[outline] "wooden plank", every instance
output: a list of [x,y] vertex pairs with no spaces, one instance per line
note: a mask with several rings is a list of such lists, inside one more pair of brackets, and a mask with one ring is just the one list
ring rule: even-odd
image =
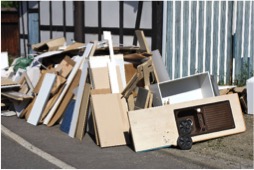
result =
[[68,89],[76,74],[79,69],[80,65],[82,65],[86,59],[86,57],[87,59],[93,46],[93,44],[91,43],[89,43],[86,48],[83,55],[80,60],[82,61],[76,62],[76,63],[70,74],[67,79],[66,84],[61,94],[58,98],[56,102],[48,114],[44,121],[44,124],[48,124],[51,118],[52,118],[56,111],[60,103],[64,97]]
[[47,73],[45,76],[43,83],[36,100],[34,104],[30,114],[28,118],[27,122],[34,125],[37,125],[39,121],[41,115],[48,99],[50,94],[50,92],[52,88],[56,78],[56,75],[54,74]]
[[[49,127],[54,125],[57,121],[59,121],[61,117],[62,117],[65,110],[68,105],[69,101],[70,102],[74,95],[73,93],[74,89],[78,87],[79,82],[81,75],[81,70],[78,70],[76,75],[75,76],[68,89],[63,99],[60,103],[55,113],[51,118],[47,124],[48,127],[49,125]],[[46,119],[48,117],[44,118]],[[45,123],[45,119],[44,121]],[[77,104],[77,101],[76,102]]]
[[224,1],[225,2],[221,2],[221,14],[220,23],[221,21],[220,26],[220,36],[221,34],[220,39],[220,53],[219,57],[220,63],[218,67],[219,67],[219,82],[217,83],[221,84],[225,84],[224,81],[224,71],[225,63],[224,65],[225,59],[224,53],[225,47],[225,27],[226,21],[225,23],[226,19],[226,2]]
[[175,9],[173,9],[173,1],[168,1],[167,4],[167,32],[166,36],[165,34],[167,43],[166,54],[166,66],[169,76],[169,77],[173,78],[172,73],[172,65],[173,49],[173,36],[174,38],[173,29],[173,13]]
[[135,30],[135,33],[137,37],[140,47],[140,49],[146,51],[147,53],[151,53],[150,49],[149,48],[148,44],[145,38],[144,32],[141,30]]
[[180,76],[186,77],[184,76],[188,76],[188,67],[189,69],[188,62],[188,55],[189,51],[188,50],[189,34],[189,3],[192,3],[188,1],[184,1],[183,4],[183,9],[182,7],[183,11],[183,40],[182,45],[183,43],[182,50],[183,50],[182,55],[183,59],[182,57],[182,75]]
[[8,91],[6,92],[1,92],[1,96],[2,95],[11,99],[18,100],[18,101],[22,101],[26,99],[31,99],[34,97],[26,94],[25,94],[15,91]]
[[172,79],[179,78],[180,78],[180,54],[182,49],[181,44],[181,12],[182,8],[181,3],[180,1],[176,1],[175,4],[175,37],[174,35],[175,41],[175,47],[172,48],[175,48],[175,54],[173,54],[175,57],[175,62],[173,63],[174,65],[175,71],[173,76]]
[[199,16],[198,31],[198,66],[197,71],[200,73],[204,72],[203,71],[203,50],[204,46],[203,48],[204,38],[204,3],[206,2],[200,1],[198,2],[199,8],[199,14],[198,18]]
[[178,132],[177,128],[174,114],[174,110],[202,105],[207,104],[223,101],[229,101],[231,108],[235,125],[235,128],[211,133],[194,136],[192,138],[193,142],[197,142],[215,138],[234,134],[242,132],[246,130],[245,124],[237,94],[230,95],[226,95],[209,98],[176,104],[162,106],[134,111],[130,111],[128,112],[132,134],[132,137],[135,149],[136,152],[149,150],[163,147],[176,146],[177,144]]
[[218,16],[219,12],[219,3],[220,3],[219,1],[215,1],[214,4],[214,9],[213,7],[214,13],[213,12],[214,17],[213,26],[213,49],[212,56],[213,54],[212,58],[213,56],[212,62],[213,60],[212,74],[215,75],[215,78],[217,82],[217,77],[216,75],[218,75],[217,70],[218,64],[217,66],[218,54],[218,42],[219,44],[218,40],[219,26],[218,27],[219,23],[219,17],[218,19],[219,15]]
[[254,2],[252,2],[252,6],[251,13],[252,11],[251,16],[252,16],[251,21],[251,33],[252,37],[251,35],[250,52],[249,65],[249,72],[253,72],[254,68],[254,48],[251,48],[252,47],[254,46],[254,35],[253,37],[254,33]]
[[80,111],[78,120],[77,125],[75,136],[77,138],[80,140],[82,140],[84,135],[85,130],[87,123],[88,112],[89,104],[89,100],[91,85],[87,83],[86,82],[84,89],[83,96],[82,98]]
[[211,24],[212,20],[211,22],[212,14],[212,3],[211,1],[207,1],[206,4],[206,34],[205,51],[205,67],[204,71],[210,71],[210,60],[212,56],[211,55],[211,48],[212,44],[211,39],[212,35],[211,30],[212,26]]
[[[122,107],[120,101],[120,94],[104,94],[100,95],[93,95],[91,96],[92,102],[92,106],[94,111],[94,115],[96,123],[98,133],[98,137],[100,142],[100,146],[103,147],[107,147],[121,145],[125,145],[126,141],[124,133],[124,124],[123,124],[121,115],[123,111],[121,107]],[[112,118],[114,118],[114,121],[112,121]]]
[[197,42],[196,37],[196,24],[197,20],[196,22],[197,15],[196,10],[197,12],[197,2],[195,1],[190,2],[191,4],[191,45],[190,54],[191,52],[190,61],[190,73],[191,75],[195,74],[196,70],[195,72],[196,67],[195,69],[196,57],[196,40]]
[[79,115],[80,111],[81,104],[84,91],[86,79],[87,79],[88,71],[87,73],[88,69],[88,62],[84,62],[81,75],[79,82],[78,91],[76,98],[76,101],[73,115],[72,116],[72,120],[70,129],[69,134],[70,137],[74,138],[75,136],[76,129]]
[[170,79],[168,73],[164,64],[162,60],[162,58],[159,51],[157,50],[153,51],[152,52],[152,58],[154,70],[154,73],[156,77],[157,82],[161,82],[166,81]]
[[232,75],[233,59],[233,55],[232,50],[233,52],[232,45],[233,41],[232,34],[232,20],[229,18],[232,18],[233,12],[232,13],[233,9],[233,2],[229,1],[228,4],[228,11],[227,16],[228,20],[227,31],[228,32],[227,35],[227,57],[226,55],[227,59],[226,64],[227,64],[226,75],[226,84],[232,84]]
[[237,16],[236,27],[236,31],[234,37],[234,48],[233,46],[234,52],[233,50],[235,61],[235,80],[238,80],[238,82],[241,78],[241,67],[242,63],[241,58],[241,50],[243,50],[241,44],[242,46],[242,29],[243,19],[242,21],[243,15],[243,1],[239,1],[238,3],[237,1]]
[[120,93],[120,91],[119,87],[117,74],[116,69],[116,64],[111,62],[109,64],[108,62],[108,67],[109,75],[110,85],[112,93]]

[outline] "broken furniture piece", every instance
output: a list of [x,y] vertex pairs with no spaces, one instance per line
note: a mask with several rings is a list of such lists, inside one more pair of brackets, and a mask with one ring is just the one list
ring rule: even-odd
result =
[[185,136],[186,138],[180,141],[181,145],[190,145],[187,147],[191,147],[190,137],[193,142],[197,142],[211,139],[243,132],[246,130],[245,124],[237,94],[232,94],[230,95],[226,95],[207,98],[180,103],[133,111],[128,112],[132,137],[134,146],[136,152],[156,149],[164,147],[177,146],[179,143],[179,137]]
[[161,106],[167,104],[173,104],[188,101],[206,98],[215,96],[212,83],[208,72],[197,74],[190,76],[173,80],[171,80],[150,85],[149,87],[151,91],[152,91],[154,95],[153,102],[154,106]]

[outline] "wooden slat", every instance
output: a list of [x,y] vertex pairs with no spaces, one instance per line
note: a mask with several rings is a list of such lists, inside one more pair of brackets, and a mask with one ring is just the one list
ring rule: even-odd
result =
[[218,35],[219,26],[218,28],[219,22],[219,17],[218,19],[219,15],[218,17],[219,11],[219,3],[220,2],[216,1],[214,3],[213,13],[214,17],[213,24],[213,51],[212,53],[213,61],[212,74],[215,75],[215,79],[217,80],[217,76],[216,78],[217,72],[217,68],[218,52],[218,37],[219,33]]
[[253,72],[254,68],[254,48],[251,47],[254,47],[254,2],[250,2],[252,3],[252,7],[251,12],[252,10],[251,17],[252,15],[251,22],[251,39],[250,48],[250,52],[249,67],[249,71],[252,72]]
[[227,2],[228,4],[228,13],[226,14],[228,18],[227,35],[227,63],[226,80],[226,84],[231,84],[232,80],[232,66],[233,60],[232,45],[233,41],[232,34],[232,20],[229,18],[232,18],[233,12],[232,14],[233,8],[233,2],[229,2],[231,1]]
[[235,67],[235,80],[240,80],[241,76],[240,74],[241,72],[241,54],[242,46],[241,48],[242,42],[242,28],[243,20],[242,22],[243,10],[243,3],[244,2],[240,1],[238,2],[237,3],[237,15],[236,28],[236,32],[234,36],[234,49]]
[[51,89],[52,88],[56,78],[56,75],[54,74],[47,73],[45,76],[44,80],[38,95],[36,100],[34,104],[30,114],[28,118],[27,122],[34,125],[37,125],[39,121],[41,115],[43,111],[49,97]]
[[173,63],[175,66],[175,71],[174,78],[179,78],[180,76],[180,54],[182,49],[181,44],[181,35],[180,37],[181,31],[181,12],[182,8],[181,3],[180,1],[176,1],[175,4],[175,37],[174,35],[175,41],[175,54],[173,54],[175,57],[175,63]]
[[197,15],[196,16],[197,7],[197,3],[196,1],[192,1],[191,4],[191,45],[190,54],[191,52],[190,61],[191,59],[190,64],[190,73],[191,75],[195,73],[196,54],[196,40],[197,42],[196,37],[196,21],[197,23],[196,19]]
[[198,36],[199,34],[198,39],[198,66],[197,71],[200,73],[204,72],[203,71],[203,52],[204,48],[203,44],[205,40],[204,39],[204,11],[205,13],[204,8],[204,3],[206,2],[202,1],[200,1],[198,2],[199,8],[199,14],[198,19],[199,17],[198,30]]
[[69,136],[73,138],[75,137],[75,135],[78,119],[80,112],[81,103],[83,99],[83,95],[85,87],[85,83],[87,78],[88,72],[88,61],[85,61],[82,67],[82,71],[81,76],[79,82],[78,89],[76,97],[76,101],[73,116],[72,114],[71,128],[70,126]]
[[172,79],[173,75],[172,77],[172,66],[173,48],[174,48],[173,45],[173,40],[174,36],[173,31],[173,11],[176,9],[173,9],[173,1],[168,1],[167,4],[168,2],[167,9],[168,7],[167,14],[167,36],[166,34],[167,38],[167,46],[166,50],[167,58],[166,57],[167,70],[169,74],[169,75]]
[[220,62],[218,63],[220,63],[218,67],[219,67],[219,84],[224,84],[224,68],[225,64],[224,63],[225,59],[223,58],[225,58],[224,54],[225,46],[225,33],[226,29],[225,31],[226,17],[226,2],[224,1],[222,2],[221,3],[221,17],[219,23],[220,21],[220,48],[219,46],[220,53],[219,58]]
[[212,3],[211,1],[207,1],[206,4],[206,29],[205,27],[206,31],[206,35],[205,50],[205,69],[203,70],[208,71],[210,71],[210,64],[211,52],[210,54],[211,48],[211,39],[212,35],[211,31],[212,27],[211,23],[212,15]]
[[188,75],[188,51],[189,31],[188,27],[189,29],[189,9],[190,11],[189,7],[189,3],[192,3],[188,1],[184,1],[183,4],[183,9],[182,7],[183,11],[183,44],[182,42],[183,46],[182,48],[183,52],[183,57],[182,61],[183,59],[182,66],[182,75],[180,76],[184,76],[184,77]]
[[87,83],[86,82],[84,89],[83,96],[82,98],[80,111],[78,120],[77,125],[75,136],[77,138],[81,140],[82,140],[84,135],[86,124],[87,126],[87,118],[88,114],[89,102],[90,91],[91,85]]

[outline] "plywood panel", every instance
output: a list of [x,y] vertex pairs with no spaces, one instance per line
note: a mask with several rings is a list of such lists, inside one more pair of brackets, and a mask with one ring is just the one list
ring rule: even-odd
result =
[[96,121],[98,136],[100,142],[100,146],[103,147],[107,147],[121,145],[125,145],[126,143],[124,132],[124,126],[123,124],[121,115],[123,111],[121,107],[122,107],[120,101],[120,94],[102,94],[100,95],[92,95],[91,97],[92,101],[92,105],[94,112],[94,116]]

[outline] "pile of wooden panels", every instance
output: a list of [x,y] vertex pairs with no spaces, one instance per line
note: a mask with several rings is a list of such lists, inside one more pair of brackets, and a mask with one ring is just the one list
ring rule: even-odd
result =
[[[181,137],[176,111],[181,112],[185,109],[195,108],[197,112],[205,105],[228,101],[231,108],[235,128],[221,132],[191,136],[192,140],[196,142],[241,132],[245,130],[244,120],[235,95],[226,97],[216,96],[215,90],[216,85],[211,80],[209,73],[202,73],[176,80],[171,80],[158,50],[150,51],[142,31],[137,30],[136,34],[140,47],[113,47],[111,32],[104,31],[104,40],[100,42],[96,41],[84,44],[76,43],[66,46],[64,38],[55,39],[33,45],[33,49],[38,52],[32,63],[26,70],[20,71],[21,75],[18,82],[7,82],[8,79],[2,79],[1,88],[1,95],[5,100],[1,100],[1,109],[7,105],[6,100],[11,101],[17,116],[24,119],[30,124],[35,126],[43,124],[50,127],[60,123],[60,129],[71,137],[81,140],[87,132],[94,136],[97,144],[101,147],[106,147],[133,144],[136,151],[145,151],[158,148],[178,145],[178,138]],[[172,102],[172,96],[179,96],[177,102]],[[207,127],[200,120],[199,122],[202,126]],[[208,127],[208,132],[212,131]]]

